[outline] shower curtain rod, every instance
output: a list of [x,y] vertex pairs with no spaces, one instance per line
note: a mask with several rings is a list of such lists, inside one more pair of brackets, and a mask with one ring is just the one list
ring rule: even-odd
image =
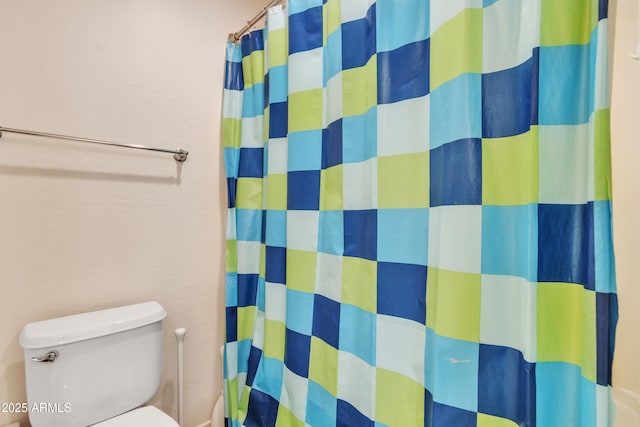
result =
[[271,0],[268,4],[263,7],[259,13],[254,16],[251,20],[247,21],[246,25],[237,32],[229,34],[228,40],[229,42],[238,43],[241,37],[246,33],[262,18],[266,15],[268,9],[279,4],[283,4],[285,0]]
[[80,142],[96,144],[128,148],[144,150],[174,154],[174,159],[179,162],[183,162],[186,161],[189,152],[182,149],[171,150],[167,149],[149,147],[135,144],[125,144],[107,141],[56,134],[18,129],[4,127],[0,126],[0,139],[4,132],[11,133],[34,136],[50,138]]

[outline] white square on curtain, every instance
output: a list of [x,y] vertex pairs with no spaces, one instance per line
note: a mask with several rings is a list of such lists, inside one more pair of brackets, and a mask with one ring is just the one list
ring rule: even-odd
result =
[[288,61],[289,72],[288,89],[289,94],[315,89],[321,89],[323,86],[323,48],[316,48],[316,49],[294,53],[289,56]]
[[479,274],[481,269],[482,206],[458,205],[454,206],[442,206],[431,208],[429,214],[429,236],[428,243],[429,247],[428,256],[429,266],[442,269],[460,272]]
[[268,145],[267,166],[267,174],[286,174],[288,171],[288,140],[285,136],[284,138],[275,138],[269,139]]
[[378,146],[377,154],[383,156],[424,152],[429,150],[430,97],[427,95],[422,97],[410,99],[390,104],[382,104],[377,107]]
[[425,338],[425,326],[416,322],[398,317],[383,315],[377,315],[376,326],[376,363],[378,367],[401,374],[424,386]]
[[237,247],[238,258],[237,263],[237,272],[240,274],[256,274],[259,272],[260,264],[260,242],[250,241],[243,241],[237,240]]
[[276,30],[283,29],[286,27],[287,18],[287,14],[285,9],[286,5],[276,6],[269,9],[267,13],[267,20],[268,28],[269,32]]
[[350,403],[359,411],[368,418],[374,420],[375,418],[375,393],[373,392],[376,388],[376,368],[370,365],[356,356],[346,351],[339,351],[338,360],[338,398]]
[[286,319],[286,286],[283,284],[277,284],[266,282],[265,285],[265,316],[267,320],[277,321],[285,323]]
[[539,203],[582,204],[587,202],[589,195],[589,187],[593,187],[593,181],[589,181],[589,170],[593,162],[589,160],[589,144],[590,136],[589,123],[580,125],[567,125],[539,126]]
[[306,417],[306,409],[308,389],[308,379],[299,376],[291,371],[285,366],[283,372],[283,381],[282,390],[280,398],[280,404],[288,409],[299,419],[304,420]]
[[334,255],[318,252],[317,256],[316,273],[316,287],[315,292],[337,302],[341,302],[342,286],[342,256]]
[[[237,347],[239,342],[235,341],[237,342],[232,342],[226,343],[226,351],[227,359],[232,361],[236,361],[238,357],[238,351]],[[231,379],[235,378],[238,374],[238,368],[237,363],[229,363],[227,367],[227,378]]]
[[443,24],[460,13],[465,9],[472,8],[483,9],[483,0],[431,0],[430,15],[430,30],[432,34]]
[[489,73],[512,68],[525,62],[532,56],[532,49],[540,45],[540,0],[512,0],[508,1],[498,1],[485,8],[483,12],[483,73]]
[[519,277],[495,275],[482,275],[481,304],[480,341],[487,344],[509,347],[519,350],[523,353],[525,360],[532,363],[537,361],[537,285]]
[[242,104],[244,92],[243,91],[224,89],[223,100],[223,110],[226,118],[242,119]]
[[264,148],[263,129],[263,116],[261,115],[255,117],[242,119],[241,130],[241,148]]
[[231,208],[226,212],[228,212],[226,232],[226,240],[236,240],[236,208]]
[[290,210],[287,213],[287,245],[288,249],[316,252],[318,248],[319,211],[312,211]]
[[344,210],[352,210],[375,209],[378,207],[378,196],[377,192],[378,184],[377,158],[373,158],[362,162],[354,163],[345,163],[343,166],[343,204]]
[[325,128],[330,124],[338,120],[343,117],[342,110],[343,101],[342,82],[342,73],[339,73],[327,81],[325,90],[323,91],[324,111],[325,116],[323,124]]
[[597,41],[595,65],[595,81],[594,88],[595,94],[594,98],[595,110],[606,109],[610,107],[608,71],[608,20],[605,19],[599,22],[597,29]]
[[254,326],[254,333],[252,342],[252,346],[257,348],[263,350],[264,346],[264,339],[265,313],[257,309],[256,316]]
[[375,0],[342,0],[341,3],[342,21],[343,23],[355,20],[364,18],[371,5],[375,3]]

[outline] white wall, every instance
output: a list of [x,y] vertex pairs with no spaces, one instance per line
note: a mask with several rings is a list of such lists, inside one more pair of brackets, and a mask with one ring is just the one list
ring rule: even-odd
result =
[[[638,7],[638,0],[618,0],[615,16],[615,33],[613,53],[612,92],[612,140],[614,235],[618,284],[620,320],[618,324],[613,383],[615,387],[625,389],[636,394],[640,400],[640,335],[638,329],[640,322],[640,170],[639,164],[640,152],[640,61],[633,60],[629,54],[635,52],[637,44],[640,39],[640,17]],[[640,403],[636,409],[640,419]]]
[[[218,349],[223,340],[224,226],[226,199],[219,137],[225,42],[229,32],[236,31],[263,6],[264,0],[223,1],[219,0],[0,0],[0,126],[23,128],[161,147],[184,148],[192,154],[181,167],[168,155],[64,142],[5,134],[0,140],[0,402],[25,402],[24,365],[18,341],[19,329],[32,320],[157,299],[169,312],[165,325],[165,379],[154,402],[175,417],[175,327],[186,327],[186,427],[209,420],[213,404],[220,392],[221,374]],[[26,415],[0,413],[0,426],[16,420],[26,422]]]

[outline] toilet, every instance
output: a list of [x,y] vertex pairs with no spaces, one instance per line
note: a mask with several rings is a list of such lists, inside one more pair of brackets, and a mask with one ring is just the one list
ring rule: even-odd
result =
[[153,397],[159,388],[163,367],[163,347],[162,322],[166,315],[164,308],[155,301],[62,317],[27,324],[20,333],[20,344],[24,350],[27,399],[30,424],[35,427],[180,427],[173,419],[160,410],[152,406],[140,407]]

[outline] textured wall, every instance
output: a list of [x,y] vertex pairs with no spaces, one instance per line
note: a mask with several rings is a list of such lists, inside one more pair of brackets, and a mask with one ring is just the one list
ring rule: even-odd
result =
[[[227,2],[220,0],[68,0],[52,2],[47,0],[1,1],[2,19],[0,30],[0,125],[170,148],[182,147],[192,154],[181,167],[168,155],[71,143],[5,134],[0,140],[0,402],[25,402],[24,365],[18,341],[19,330],[29,321],[156,299],[170,313],[165,324],[166,377],[154,402],[175,417],[176,360],[175,327],[188,328],[185,350],[186,427],[209,420],[213,404],[220,392],[221,376],[218,348],[223,339],[224,227],[226,196],[219,144],[219,127],[226,34],[237,30],[264,5],[262,0]],[[26,419],[26,415],[0,413],[0,425]]]

